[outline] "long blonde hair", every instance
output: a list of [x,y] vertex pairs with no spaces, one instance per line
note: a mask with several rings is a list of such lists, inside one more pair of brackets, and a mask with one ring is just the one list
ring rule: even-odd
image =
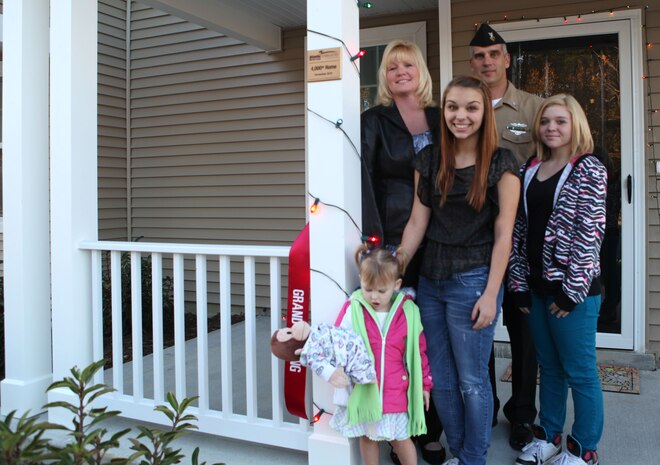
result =
[[387,83],[387,70],[391,63],[405,61],[413,63],[419,71],[419,85],[416,93],[419,101],[419,105],[423,108],[434,105],[432,94],[432,80],[426,64],[419,48],[415,43],[403,40],[393,40],[385,48],[378,72],[378,91],[376,103],[387,106],[391,106],[393,102],[393,97]]
[[586,115],[581,106],[574,97],[568,94],[558,94],[545,99],[535,115],[533,127],[533,138],[536,144],[536,155],[541,161],[545,161],[549,159],[551,154],[550,149],[541,141],[539,132],[541,120],[544,112],[548,107],[556,105],[564,107],[571,115],[571,156],[580,155],[586,153],[592,153],[594,149],[594,144]]
[[457,142],[456,138],[447,125],[444,115],[447,94],[452,88],[457,87],[472,89],[476,90],[481,94],[484,111],[483,121],[479,129],[478,150],[475,166],[475,174],[467,195],[468,202],[473,209],[480,211],[483,207],[486,198],[488,174],[493,154],[497,147],[498,139],[494,111],[491,104],[490,95],[487,85],[478,77],[463,75],[454,78],[447,86],[443,94],[440,116],[441,141],[440,145],[441,161],[436,180],[436,186],[441,195],[440,205],[443,206],[446,201],[447,196],[453,185],[455,166],[455,156]]

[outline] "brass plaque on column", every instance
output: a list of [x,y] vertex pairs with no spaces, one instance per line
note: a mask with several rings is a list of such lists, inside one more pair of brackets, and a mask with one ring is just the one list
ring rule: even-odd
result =
[[341,47],[333,48],[307,51],[307,82],[313,82],[336,80],[342,79],[341,66]]

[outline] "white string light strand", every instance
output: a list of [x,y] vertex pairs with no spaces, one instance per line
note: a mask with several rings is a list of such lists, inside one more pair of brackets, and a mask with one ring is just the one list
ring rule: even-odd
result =
[[[588,12],[584,12],[563,16],[564,20],[564,23],[569,23],[568,18],[574,16],[575,16],[577,22],[582,22],[582,16],[587,14],[608,13],[612,16],[618,11],[623,11],[636,8],[644,9],[648,9],[649,5],[633,5],[627,4],[617,7],[613,7],[596,10],[596,9],[589,10]],[[490,24],[494,24],[506,22],[511,22],[529,20],[535,20],[538,22],[542,20],[558,18],[556,15],[546,16],[534,16],[528,17],[523,15],[519,18],[514,19],[510,19],[508,15],[504,15],[504,17],[500,19],[481,21]],[[474,27],[477,29],[481,23],[475,23]]]
[[359,151],[357,147],[343,128],[343,121],[341,118],[334,121],[328,118],[309,108],[307,110],[315,115],[331,124],[341,131],[349,142],[353,149],[354,153],[359,160],[361,160],[361,156]]

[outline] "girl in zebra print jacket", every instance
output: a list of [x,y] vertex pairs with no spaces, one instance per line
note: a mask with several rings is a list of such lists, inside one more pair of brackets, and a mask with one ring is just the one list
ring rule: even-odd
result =
[[[513,245],[509,263],[509,288],[514,294],[515,304],[528,318],[540,371],[540,424],[533,427],[535,438],[520,454],[517,463],[543,463],[555,457],[553,464],[597,465],[598,461],[597,446],[603,427],[603,401],[596,364],[596,342],[597,322],[601,299],[599,254],[605,228],[606,168],[592,153],[594,146],[584,111],[572,96],[561,94],[546,99],[535,116],[534,130],[537,152],[521,169],[522,196],[514,230]],[[565,418],[568,386],[572,387],[575,415],[571,433],[566,437],[566,448],[562,453],[562,435]]]

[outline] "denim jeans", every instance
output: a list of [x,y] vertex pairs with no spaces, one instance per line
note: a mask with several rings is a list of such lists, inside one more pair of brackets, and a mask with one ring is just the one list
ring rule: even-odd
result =
[[574,406],[574,421],[571,434],[582,446],[584,450],[596,450],[603,431],[603,400],[596,362],[596,342],[597,322],[600,305],[600,296],[588,296],[582,304],[577,305],[566,318],[558,318],[550,313],[549,308],[554,301],[553,297],[532,293],[532,304],[529,322],[536,348],[537,359],[540,367],[540,382],[539,391],[540,409],[539,416],[540,422],[551,438],[556,434],[562,434],[566,415],[566,406],[569,386],[571,387]]
[[[494,335],[494,324],[480,330],[471,329],[474,323],[470,318],[474,306],[486,287],[489,270],[487,265],[463,272],[457,273],[445,280],[430,280],[420,276],[417,302],[420,308],[422,321],[427,342],[427,353],[434,383],[432,395],[452,453],[464,465],[482,465],[486,463],[487,453],[490,444],[492,427],[493,399],[488,366]],[[497,299],[497,311],[499,315],[504,290],[500,288]]]

